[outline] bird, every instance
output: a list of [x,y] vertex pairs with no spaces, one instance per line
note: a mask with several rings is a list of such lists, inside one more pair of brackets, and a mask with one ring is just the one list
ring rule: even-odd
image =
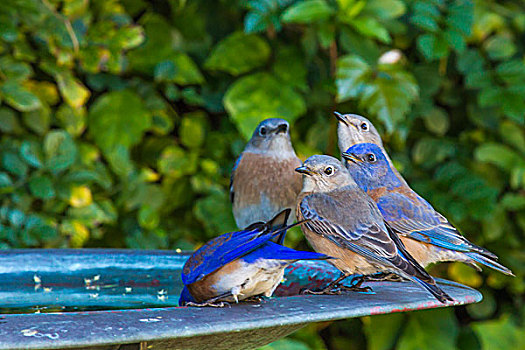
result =
[[[294,211],[296,198],[301,189],[302,180],[300,175],[294,172],[295,168],[301,165],[301,161],[297,156],[292,145],[289,132],[289,124],[286,120],[278,118],[271,118],[263,121],[257,126],[251,138],[236,161],[232,171],[230,185],[230,199],[233,205],[233,214],[238,227],[243,228],[257,221],[267,221],[280,211],[286,208],[290,208]],[[293,221],[296,215],[292,212],[288,220]]]
[[437,211],[423,198],[416,193],[399,175],[395,173],[390,161],[383,149],[375,143],[359,143],[350,147],[347,151],[342,153],[346,168],[360,188],[374,200],[388,225],[400,238],[408,251],[419,263],[425,267],[432,263],[450,261],[457,261],[466,263],[480,270],[478,263],[490,267],[507,275],[513,275],[511,270],[497,262],[497,256],[486,249],[472,243],[459,233],[457,229],[441,214]]
[[188,259],[183,268],[181,278],[184,285],[179,301],[180,306],[224,306],[230,302],[235,302],[262,295],[270,297],[283,278],[285,268],[294,262],[300,260],[322,260],[330,258],[321,253],[295,250],[282,245],[286,230],[295,225],[286,225],[292,209],[287,208],[265,223],[261,222],[254,223],[243,230],[224,234],[211,240],[199,249]]
[[329,262],[342,272],[341,277],[334,281],[329,286],[353,274],[369,275],[379,273],[392,273],[411,280],[423,287],[442,303],[454,300],[437,286],[434,280],[414,259],[406,250],[397,236],[390,231],[374,201],[358,187],[342,163],[333,157],[325,155],[314,155],[307,159],[303,165],[295,170],[303,175],[303,187],[299,196],[296,210],[298,222],[302,222],[301,227],[306,238],[315,251],[334,257]]
[[388,161],[395,174],[399,177],[402,182],[406,183],[404,179],[393,165],[392,161],[385,150],[383,144],[380,134],[375,127],[366,117],[356,114],[342,114],[334,110],[334,115],[338,121],[338,126],[337,130],[338,138],[338,145],[341,153],[343,152],[353,145],[359,143],[373,143],[379,146],[385,154]]

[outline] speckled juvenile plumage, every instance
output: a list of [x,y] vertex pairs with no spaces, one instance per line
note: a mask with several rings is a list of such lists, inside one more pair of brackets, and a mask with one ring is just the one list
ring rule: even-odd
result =
[[399,235],[409,252],[420,263],[425,266],[431,263],[443,261],[459,261],[474,265],[480,263],[506,274],[512,275],[511,271],[497,262],[497,257],[489,251],[470,242],[458,232],[452,224],[426,201],[410,188],[407,183],[394,172],[386,155],[378,145],[371,143],[360,143],[350,147],[343,155],[346,160],[346,166],[352,176],[361,189],[366,192],[377,204],[385,220],[395,233]]
[[[293,171],[302,164],[295,153],[290,140],[288,123],[282,119],[267,119],[259,124],[243,152],[237,161],[231,176],[230,195],[233,206],[233,213],[238,227],[243,228],[257,221],[265,221],[270,219],[278,212],[286,208],[294,208],[297,196],[301,188],[301,176]],[[262,136],[261,130],[266,130]],[[295,216],[292,213],[290,220]]]
[[432,277],[408,254],[396,235],[391,233],[385,225],[380,212],[373,200],[359,188],[341,162],[330,156],[312,156],[297,170],[304,174],[302,193],[298,196],[297,213],[298,220],[308,220],[301,225],[307,239],[316,251],[334,257],[330,262],[347,276],[354,273],[371,274],[378,272],[391,272],[412,280],[426,289],[442,302],[451,299],[435,283]]

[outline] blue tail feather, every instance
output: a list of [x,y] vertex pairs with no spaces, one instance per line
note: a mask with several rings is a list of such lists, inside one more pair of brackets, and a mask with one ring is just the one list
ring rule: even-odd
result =
[[242,259],[248,262],[254,261],[260,258],[268,259],[289,260],[295,261],[296,260],[318,260],[329,259],[330,257],[324,254],[314,252],[304,251],[300,251],[289,248],[272,242],[268,242],[262,246],[258,249],[243,257]]
[[466,253],[467,256],[476,262],[482,264],[491,268],[507,275],[514,276],[514,275],[511,270],[490,258],[477,253]]

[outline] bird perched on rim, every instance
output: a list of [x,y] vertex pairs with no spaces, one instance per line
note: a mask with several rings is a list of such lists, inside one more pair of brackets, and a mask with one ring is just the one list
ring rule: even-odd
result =
[[401,239],[409,253],[424,267],[431,263],[446,261],[458,261],[472,265],[480,270],[476,263],[480,263],[508,275],[513,275],[510,270],[497,262],[498,257],[489,251],[470,242],[458,232],[454,226],[441,214],[434,209],[429,203],[410,188],[400,175],[395,173],[390,161],[380,146],[374,143],[357,143],[341,154],[346,161],[346,166],[351,175],[362,190],[366,192],[377,204],[387,224]]
[[285,226],[292,209],[285,209],[266,223],[260,222],[255,223],[243,230],[224,234],[211,240],[195,252],[184,265],[182,273],[182,279],[184,287],[179,300],[179,305],[198,306],[223,306],[225,302],[237,301],[262,295],[270,297],[283,278],[284,269],[295,261],[302,260],[316,260],[330,258],[323,254],[313,252],[299,251],[281,245],[287,229],[293,225]]
[[322,155],[316,155],[307,159],[296,171],[304,174],[302,191],[298,197],[297,214],[298,221],[306,220],[301,226],[307,239],[315,251],[335,257],[329,262],[342,272],[342,276],[331,284],[331,286],[350,275],[356,273],[366,275],[382,272],[392,273],[411,280],[423,287],[441,302],[452,301],[450,297],[436,285],[434,280],[407,252],[397,236],[389,231],[378,208],[372,199],[359,188],[342,163],[333,157]]
[[[237,160],[232,171],[230,186],[230,198],[233,205],[233,212],[236,223],[239,228],[244,228],[256,221],[266,221],[285,208],[294,208],[297,195],[300,191],[302,181],[300,175],[293,171],[302,163],[296,155],[291,142],[289,132],[289,124],[285,119],[271,118],[263,121],[258,125],[242,153]],[[295,215],[292,213],[289,220],[293,220]]]
[[392,162],[384,148],[382,140],[375,126],[365,117],[355,114],[342,114],[334,110],[334,115],[338,121],[338,127],[337,131],[338,135],[338,144],[340,152],[344,152],[353,145],[359,143],[373,143],[379,146],[382,150],[395,174],[399,177],[401,181],[405,182],[404,178],[402,177],[394,166]]

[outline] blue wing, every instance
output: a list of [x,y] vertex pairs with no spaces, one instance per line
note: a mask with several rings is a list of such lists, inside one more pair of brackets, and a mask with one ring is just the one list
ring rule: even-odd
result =
[[242,152],[236,160],[232,169],[230,179],[230,200],[233,204],[234,198],[234,194],[235,196],[234,189],[234,183],[233,185],[235,171],[238,166],[240,162],[242,157]]
[[196,301],[190,293],[186,286],[185,285],[183,289],[181,292],[179,299],[179,306],[183,306],[188,302],[193,302],[195,303]]
[[495,255],[484,249],[470,242],[461,235],[448,221],[444,216],[439,213],[426,201],[414,192],[411,193],[411,197],[417,196],[413,199],[401,193],[395,192],[386,192],[377,202],[379,208],[385,219],[393,230],[402,235],[422,242],[432,244],[447,249],[463,252],[477,252],[495,259]]
[[304,251],[300,251],[277,244],[270,241],[259,247],[259,248],[241,258],[247,262],[253,262],[261,258],[266,259],[291,260],[289,261],[304,260],[314,260],[329,259],[330,257],[324,254],[314,252]]
[[245,254],[271,239],[271,234],[265,233],[265,227],[262,223],[258,225],[252,225],[247,229],[240,231],[224,234],[211,240],[195,252],[188,260],[184,266],[181,277],[184,284],[191,284],[201,279],[207,275],[235,259],[240,257]]

